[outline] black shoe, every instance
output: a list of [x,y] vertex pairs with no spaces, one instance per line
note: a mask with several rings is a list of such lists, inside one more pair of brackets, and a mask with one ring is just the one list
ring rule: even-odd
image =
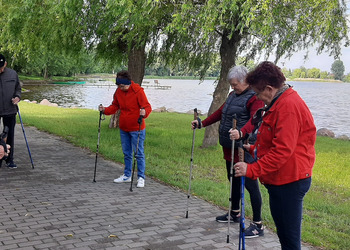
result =
[[16,169],[17,168],[16,164],[12,161],[8,163],[7,162],[7,167],[12,169]]
[[[216,221],[219,222],[224,223],[228,223],[228,213],[227,213],[224,215],[216,217]],[[234,215],[231,211],[230,215],[231,219],[230,218],[230,222],[234,222],[237,223],[240,221],[240,214],[236,215]]]
[[253,238],[261,236],[265,235],[264,234],[264,227],[262,224],[260,229],[257,225],[258,224],[252,223],[251,223],[249,227],[244,231],[245,233],[245,238],[250,239],[248,238]]

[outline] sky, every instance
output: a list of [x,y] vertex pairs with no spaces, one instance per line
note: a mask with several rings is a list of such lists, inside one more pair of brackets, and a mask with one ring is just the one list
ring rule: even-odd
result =
[[[300,51],[296,53],[289,59],[280,59],[277,64],[281,67],[285,67],[288,69],[294,69],[299,68],[303,66],[308,69],[313,68],[317,68],[323,71],[331,72],[331,66],[335,60],[333,56],[328,56],[330,54],[324,53],[317,55],[315,48],[310,48],[309,51],[308,59],[304,61],[304,57],[307,51]],[[344,64],[345,70],[345,74],[350,73],[350,47],[342,47],[341,54],[339,58]],[[270,60],[274,60],[271,57]]]

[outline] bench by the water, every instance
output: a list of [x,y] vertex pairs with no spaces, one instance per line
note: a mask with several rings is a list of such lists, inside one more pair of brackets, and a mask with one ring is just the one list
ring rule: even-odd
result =
[[142,84],[142,87],[145,88],[150,88],[161,89],[165,90],[167,89],[171,89],[172,86],[168,85],[154,85]]
[[160,89],[164,90],[171,89],[172,86],[168,85],[160,85],[159,81],[158,80],[154,80],[155,85],[149,85],[150,82],[148,81],[143,81],[142,87],[145,88],[151,88]]

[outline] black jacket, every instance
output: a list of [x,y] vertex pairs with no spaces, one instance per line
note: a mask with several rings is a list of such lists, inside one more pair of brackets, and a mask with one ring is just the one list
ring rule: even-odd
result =
[[19,80],[17,73],[13,70],[8,68],[5,68],[3,73],[0,73],[0,116],[16,114],[17,113],[17,109],[16,105],[13,105],[12,100],[12,98],[17,97],[21,98],[21,88]]
[[234,93],[230,94],[226,101],[226,102],[223,108],[222,113],[221,119],[219,127],[219,141],[220,145],[226,148],[232,148],[232,140],[230,139],[229,132],[233,125],[233,118],[236,114],[237,129],[241,129],[247,122],[250,118],[250,113],[247,107],[247,101],[256,93],[252,90],[248,89],[242,93],[238,95]]

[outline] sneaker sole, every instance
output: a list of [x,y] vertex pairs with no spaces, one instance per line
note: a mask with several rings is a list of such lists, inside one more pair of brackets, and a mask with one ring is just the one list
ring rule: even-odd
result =
[[255,238],[262,236],[264,236],[264,234],[260,234],[260,235],[249,236],[245,236],[246,239]]
[[245,236],[245,240],[246,239],[256,238],[260,236],[261,235],[255,235],[253,236]]
[[115,183],[130,183],[132,181],[130,180],[128,181],[112,181]]
[[[217,222],[222,223],[228,223],[228,221],[226,220],[216,220]],[[235,221],[231,220],[230,223],[239,223],[239,221]]]

